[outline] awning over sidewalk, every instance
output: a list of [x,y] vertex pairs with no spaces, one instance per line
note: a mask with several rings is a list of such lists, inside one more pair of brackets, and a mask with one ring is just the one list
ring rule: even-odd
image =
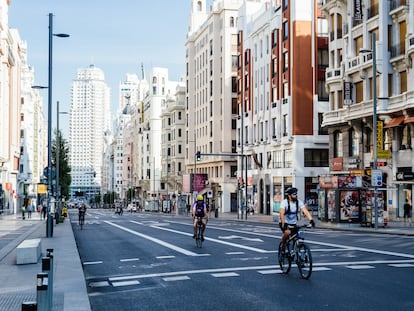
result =
[[404,116],[399,116],[394,118],[384,126],[384,128],[388,128],[395,127],[401,125],[404,121]]

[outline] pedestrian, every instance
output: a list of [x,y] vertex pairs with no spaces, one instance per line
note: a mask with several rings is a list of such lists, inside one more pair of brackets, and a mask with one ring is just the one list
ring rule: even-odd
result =
[[22,219],[25,220],[25,216],[26,208],[24,205],[21,207],[22,215]]
[[43,205],[42,208],[42,219],[46,219],[47,209],[47,205]]
[[408,221],[411,227],[412,208],[412,207],[409,202],[407,198],[405,201],[404,208],[404,223],[406,223]]
[[32,212],[34,211],[34,207],[33,203],[30,203],[30,204],[28,208],[28,219],[31,219]]

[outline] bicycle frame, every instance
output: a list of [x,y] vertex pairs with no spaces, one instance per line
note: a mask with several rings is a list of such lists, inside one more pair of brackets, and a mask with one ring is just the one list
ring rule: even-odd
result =
[[202,217],[198,216],[197,217],[197,227],[196,242],[196,246],[200,248],[202,247],[202,225],[203,227],[202,221]]

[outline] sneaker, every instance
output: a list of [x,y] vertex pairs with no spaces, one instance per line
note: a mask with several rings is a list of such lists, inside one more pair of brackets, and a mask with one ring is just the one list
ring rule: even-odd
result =
[[204,237],[205,236],[201,235],[201,241],[204,241]]
[[193,239],[195,239],[196,238],[196,234],[193,234]]

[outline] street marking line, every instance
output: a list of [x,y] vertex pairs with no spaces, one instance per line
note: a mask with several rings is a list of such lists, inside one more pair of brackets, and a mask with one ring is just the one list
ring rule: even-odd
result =
[[279,274],[283,273],[282,270],[278,269],[274,269],[272,270],[258,270],[257,272],[264,275],[271,274]]
[[[270,265],[266,266],[258,266],[236,267],[209,269],[191,270],[149,274],[112,277],[108,278],[109,281],[115,281],[128,280],[148,278],[161,277],[165,277],[178,275],[182,275],[208,273],[215,273],[240,271],[259,270],[278,269],[280,265]],[[324,269],[330,269],[325,266],[348,266],[352,265],[385,264],[410,263],[414,263],[414,260],[379,260],[377,261],[371,261],[349,262],[335,262],[313,263],[313,270],[318,269],[317,267]]]
[[[414,254],[401,253],[397,252],[385,251],[374,249],[363,248],[337,244],[321,242],[313,241],[306,238],[306,243],[316,245],[331,247],[337,248],[341,248],[345,250],[353,250],[371,253],[387,255],[395,256],[400,257],[410,258],[414,259]],[[225,231],[233,232],[241,234],[247,234],[266,237],[280,239],[279,235],[275,236],[275,235],[266,234],[255,232],[246,231],[233,229],[225,228],[214,226],[207,226],[210,228]],[[192,224],[185,223],[176,221],[168,221],[171,223],[179,223],[177,224],[192,226]],[[312,234],[317,233],[317,231],[311,232],[313,231],[306,231],[306,234]],[[278,229],[274,232],[280,232]]]
[[93,282],[89,283],[89,286],[92,287],[105,287],[110,285],[108,281],[101,281],[97,282]]
[[405,264],[404,263],[400,264],[389,264],[389,266],[401,268],[407,268],[414,267],[414,264],[407,264],[409,263]]
[[167,282],[174,281],[188,280],[191,278],[187,276],[178,276],[174,277],[166,277],[162,279]]
[[312,271],[329,271],[333,270],[331,268],[323,267],[314,267],[313,266]]
[[128,259],[120,259],[120,262],[125,262],[138,261],[141,259],[137,258],[130,258]]
[[127,286],[136,285],[140,284],[140,282],[136,280],[132,280],[130,281],[113,282],[112,281],[112,286],[114,287]]
[[186,250],[182,248],[163,241],[158,239],[138,232],[130,229],[111,222],[109,221],[105,221],[105,223],[120,229],[127,232],[146,239],[165,247],[166,247],[175,251],[183,254],[189,256],[200,256],[199,254]]
[[228,272],[226,273],[213,273],[210,275],[217,278],[226,277],[233,277],[240,276],[240,275],[234,272]]
[[171,256],[173,255],[169,256],[158,256],[155,258],[160,259],[171,259],[177,257],[175,256]]
[[229,255],[243,255],[246,253],[244,252],[227,252],[224,254]]
[[362,269],[370,269],[375,268],[374,266],[366,265],[348,265],[350,266],[346,266],[346,268],[357,270]]
[[[207,237],[204,237],[204,239],[213,242],[226,245],[244,249],[255,252],[262,253],[269,253],[269,251],[262,249],[257,248],[239,244],[219,240]],[[193,234],[184,232],[166,228],[155,226],[150,226],[157,229],[171,232],[179,234],[189,236],[193,236],[191,235]],[[133,222],[135,221],[130,221]]]
[[102,261],[95,261],[93,262],[84,262],[83,265],[90,265],[101,264],[104,262]]

